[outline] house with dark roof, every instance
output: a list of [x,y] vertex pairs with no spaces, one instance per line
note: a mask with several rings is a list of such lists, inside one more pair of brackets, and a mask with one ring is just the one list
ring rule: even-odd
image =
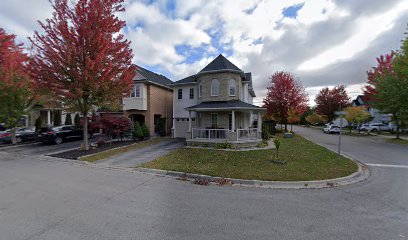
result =
[[252,73],[246,73],[232,63],[221,54],[197,73],[171,84],[173,91],[173,121],[172,136],[178,138],[186,138],[187,143],[222,143],[226,141],[238,145],[242,144],[249,145],[257,145],[261,140],[261,130],[262,120],[261,115],[266,109],[253,105],[253,100],[255,93],[252,87]]
[[172,81],[166,77],[148,70],[140,66],[136,66],[136,74],[135,74],[133,87],[129,97],[123,98],[123,113],[126,117],[130,118],[132,122],[138,122],[140,125],[145,124],[149,129],[151,134],[158,133],[160,125],[164,123],[166,132],[170,133],[172,124],[173,100],[173,91],[170,85]]
[[354,106],[362,107],[371,115],[372,119],[370,122],[371,123],[385,123],[387,124],[391,122],[391,114],[387,114],[381,113],[378,109],[374,108],[369,105],[369,102],[367,97],[363,95],[358,95],[352,102],[352,106],[356,107]]

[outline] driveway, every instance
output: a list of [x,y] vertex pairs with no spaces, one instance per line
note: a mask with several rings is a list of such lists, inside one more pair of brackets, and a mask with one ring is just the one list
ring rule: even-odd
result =
[[[372,176],[364,182],[342,187],[316,190],[283,190],[220,186],[201,186],[182,181],[94,165],[81,164],[76,161],[12,153],[0,152],[0,239],[15,240],[66,240],[85,239],[89,240],[132,239],[279,239],[389,239],[399,240],[408,238],[408,168],[372,167]],[[385,149],[370,148],[371,143],[362,138],[358,138],[356,150],[346,143],[345,152],[357,156],[359,151],[375,151],[370,158],[364,152],[362,161],[401,164],[407,155],[404,149],[398,148],[392,157],[384,159],[378,154]],[[316,137],[315,141],[325,144],[334,145],[336,136],[332,135],[328,136],[300,129],[294,131],[307,135]]]
[[142,164],[153,160],[159,157],[177,149],[185,146],[185,139],[167,139],[160,143],[144,147],[140,149],[122,154],[102,161],[98,161],[97,164],[101,165],[105,165],[121,167],[135,167]]

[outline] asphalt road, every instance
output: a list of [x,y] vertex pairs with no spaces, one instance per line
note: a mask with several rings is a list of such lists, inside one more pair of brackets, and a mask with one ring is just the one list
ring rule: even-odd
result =
[[[79,165],[74,161],[4,152],[0,150],[0,239],[14,240],[19,239],[29,240],[92,239],[98,240],[115,239],[278,239],[408,239],[408,169],[397,167],[371,167],[372,176],[364,182],[338,188],[314,190],[279,190],[235,187],[199,186],[186,182],[143,174],[105,168],[95,165]],[[374,163],[407,164],[407,147],[396,147],[373,143],[362,138],[353,138],[354,143],[345,146],[345,153],[355,157],[361,156],[360,161]],[[333,147],[336,136],[322,134],[310,129],[295,129],[295,131]],[[382,150],[392,152],[390,157],[383,158]]]

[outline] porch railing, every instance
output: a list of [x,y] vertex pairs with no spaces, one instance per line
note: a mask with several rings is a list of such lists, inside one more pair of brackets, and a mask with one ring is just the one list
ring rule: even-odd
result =
[[251,128],[247,129],[237,129],[238,139],[239,140],[257,140],[259,137],[259,133],[257,128]]
[[216,139],[226,139],[228,138],[229,130],[227,129],[199,129],[193,128],[192,131],[192,138],[195,139],[209,139],[207,140]]

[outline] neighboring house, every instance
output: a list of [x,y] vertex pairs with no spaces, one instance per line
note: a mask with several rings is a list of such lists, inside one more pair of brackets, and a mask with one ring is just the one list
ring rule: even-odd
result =
[[358,95],[355,100],[352,101],[352,106],[357,106],[364,107],[365,110],[371,115],[373,119],[369,122],[374,123],[389,123],[391,120],[391,115],[389,114],[385,114],[381,113],[378,109],[376,109],[369,106],[367,98],[363,95]]
[[261,114],[267,109],[252,105],[255,94],[252,87],[252,77],[251,73],[245,73],[222,55],[220,55],[210,63],[206,67],[196,74],[180,80],[172,84],[173,90],[173,124],[172,135],[176,138],[186,138],[189,143],[222,143],[226,141],[237,144],[243,143],[252,145],[260,143],[262,120]]
[[158,133],[160,122],[166,125],[166,133],[170,133],[172,121],[172,115],[173,103],[172,99],[173,92],[169,85],[173,82],[164,76],[160,75],[136,65],[137,69],[134,79],[134,84],[130,96],[126,98],[123,98],[123,115],[130,118],[132,122],[139,122],[139,125],[146,124],[149,129],[151,134]]

